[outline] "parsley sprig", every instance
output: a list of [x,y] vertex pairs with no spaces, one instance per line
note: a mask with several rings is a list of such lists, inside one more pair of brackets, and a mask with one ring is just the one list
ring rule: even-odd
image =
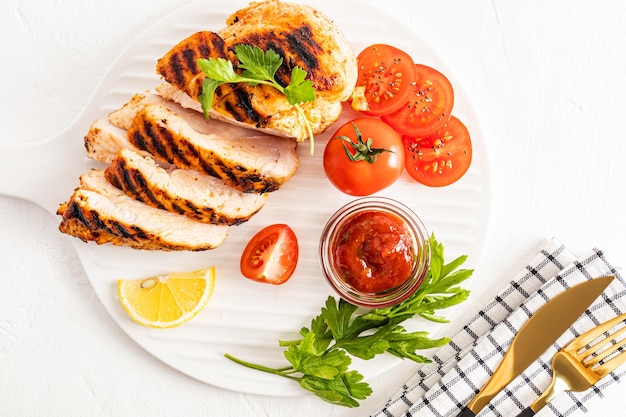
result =
[[432,234],[430,238],[431,258],[429,271],[418,291],[408,299],[394,306],[363,311],[342,299],[328,298],[320,314],[311,321],[311,325],[300,330],[301,339],[289,341],[279,341],[279,345],[286,348],[284,354],[289,365],[282,368],[271,368],[245,361],[226,353],[226,357],[244,366],[297,381],[302,388],[310,391],[324,400],[334,404],[350,407],[359,407],[359,400],[366,399],[373,391],[358,371],[348,369],[352,361],[351,356],[367,360],[384,353],[389,353],[403,359],[407,359],[426,364],[430,359],[415,352],[421,350],[443,346],[449,342],[449,338],[432,339],[425,331],[409,332],[400,324],[415,316],[444,324],[448,320],[437,315],[437,311],[459,304],[468,298],[469,291],[458,286],[473,274],[473,270],[460,268],[468,256],[461,256],[446,264],[444,260],[444,248]]
[[198,59],[197,63],[206,76],[202,88],[202,92],[199,98],[205,117],[208,118],[209,111],[212,107],[213,100],[216,90],[220,85],[228,83],[247,83],[252,86],[262,84],[272,86],[285,95],[288,102],[296,109],[306,128],[309,136],[311,155],[314,150],[314,139],[311,124],[299,104],[315,100],[315,91],[312,81],[306,79],[307,72],[300,67],[296,66],[292,70],[290,83],[286,86],[281,85],[275,78],[275,74],[284,61],[273,49],[265,51],[258,47],[244,44],[235,45],[235,54],[239,62],[238,69],[243,70],[240,74],[235,69],[232,62],[223,58]]

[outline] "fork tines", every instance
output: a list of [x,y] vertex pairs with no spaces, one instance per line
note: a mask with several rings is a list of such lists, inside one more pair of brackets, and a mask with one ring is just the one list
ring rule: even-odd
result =
[[[587,368],[598,374],[603,376],[614,370],[626,362],[626,350],[624,350],[626,343],[626,313],[602,324],[582,335],[564,349],[583,358],[582,364]],[[621,324],[621,328],[616,328]]]

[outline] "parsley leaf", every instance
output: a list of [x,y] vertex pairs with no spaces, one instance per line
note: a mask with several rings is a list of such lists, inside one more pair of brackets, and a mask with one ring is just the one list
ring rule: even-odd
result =
[[338,375],[345,372],[352,361],[343,350],[331,350],[319,351],[315,348],[314,339],[314,333],[310,333],[298,344],[291,344],[285,354],[285,356],[292,366],[294,371],[328,380],[332,380]]
[[391,333],[387,339],[389,343],[389,347],[387,351],[392,354],[401,358],[407,358],[419,363],[427,363],[431,361],[424,356],[416,354],[416,350],[422,350],[434,348],[442,346],[448,343],[451,340],[448,338],[432,339],[429,337],[427,332],[417,332],[407,333],[403,331],[399,331]]
[[197,62],[205,77],[199,99],[206,119],[212,107],[216,89],[222,84],[231,83],[247,83],[252,86],[262,84],[272,86],[284,94],[287,100],[296,110],[305,125],[309,137],[312,155],[314,148],[314,139],[311,125],[300,105],[315,100],[315,91],[312,81],[306,80],[307,72],[299,67],[293,67],[289,85],[283,86],[274,78],[283,61],[282,57],[272,49],[265,51],[258,47],[244,44],[235,45],[235,55],[239,62],[237,70],[243,70],[238,73],[230,60],[222,58],[199,58]]
[[437,315],[436,311],[453,306],[467,299],[470,292],[458,286],[473,274],[473,270],[459,268],[468,258],[463,255],[446,264],[444,258],[444,248],[432,234],[430,238],[431,260],[429,271],[418,291],[406,300],[394,306],[363,311],[342,299],[328,297],[319,315],[313,318],[309,327],[304,327],[300,330],[301,340],[279,341],[279,345],[287,348],[284,354],[289,366],[276,369],[244,361],[226,353],[226,357],[246,367],[296,380],[302,387],[328,402],[348,407],[358,407],[359,401],[367,398],[373,391],[357,371],[349,369],[352,361],[350,356],[368,360],[385,353],[420,363],[427,363],[431,360],[416,351],[443,346],[451,340],[446,337],[432,339],[425,331],[407,332],[401,323],[416,316],[437,322],[446,323],[446,319]]
[[289,102],[290,103],[295,105],[306,102],[315,101],[315,92],[312,81],[306,79],[307,72],[299,67],[293,67],[291,75],[291,80],[289,85],[285,87],[284,92]]
[[282,62],[282,58],[273,50],[268,50],[264,53],[262,49],[248,45],[237,45],[235,48],[237,58],[240,62],[239,68],[245,71],[240,75],[244,78],[260,80],[274,80],[275,75]]
[[207,78],[213,81],[219,81],[220,83],[229,82],[238,82],[239,77],[235,71],[232,62],[223,58],[214,59],[213,57],[208,60],[204,59],[198,59],[197,61],[200,68],[205,74]]
[[333,404],[351,407],[359,407],[358,400],[362,400],[368,397],[372,392],[371,388],[367,383],[362,382],[363,376],[354,370],[343,374],[330,381],[324,380],[307,375],[303,376],[298,382],[304,388],[312,392],[316,395],[324,400]]

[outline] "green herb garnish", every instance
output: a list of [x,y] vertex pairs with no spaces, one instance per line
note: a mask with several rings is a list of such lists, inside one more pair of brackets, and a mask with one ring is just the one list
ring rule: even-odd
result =
[[449,263],[444,264],[444,247],[431,234],[430,241],[431,259],[429,271],[422,285],[414,295],[395,306],[361,311],[355,306],[341,299],[337,301],[329,296],[319,315],[313,319],[309,328],[303,327],[300,331],[301,339],[290,341],[279,341],[279,345],[287,348],[284,354],[290,365],[276,369],[244,361],[226,353],[226,357],[244,366],[295,380],[305,389],[310,391],[324,400],[334,404],[350,407],[359,407],[359,401],[367,398],[373,391],[359,372],[349,369],[352,356],[367,360],[385,352],[420,363],[430,362],[429,358],[415,353],[419,350],[443,346],[449,342],[450,338],[431,339],[426,331],[408,332],[399,324],[415,316],[441,323],[448,322],[444,317],[436,315],[436,311],[459,304],[468,298],[469,291],[457,286],[472,275],[473,270],[459,268],[468,258],[462,255]]
[[200,68],[206,75],[202,88],[202,92],[199,98],[206,119],[212,106],[215,90],[221,85],[227,83],[247,83],[252,86],[262,84],[274,87],[285,95],[289,103],[294,106],[305,125],[310,139],[311,155],[314,150],[314,139],[311,125],[299,104],[315,100],[315,90],[311,81],[306,79],[307,72],[299,66],[292,69],[290,84],[285,87],[276,81],[275,75],[283,60],[274,50],[263,51],[260,47],[242,44],[235,46],[235,54],[240,63],[238,69],[244,70],[239,74],[235,69],[231,61],[221,58],[197,59]]

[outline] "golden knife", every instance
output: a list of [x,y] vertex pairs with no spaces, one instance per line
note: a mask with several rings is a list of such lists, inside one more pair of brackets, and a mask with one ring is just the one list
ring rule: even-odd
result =
[[550,300],[528,319],[515,336],[502,361],[489,380],[481,390],[456,417],[474,417],[496,394],[530,365],[534,361],[572,325],[576,320],[605,289],[615,277],[613,275],[589,280],[578,284],[560,293]]

